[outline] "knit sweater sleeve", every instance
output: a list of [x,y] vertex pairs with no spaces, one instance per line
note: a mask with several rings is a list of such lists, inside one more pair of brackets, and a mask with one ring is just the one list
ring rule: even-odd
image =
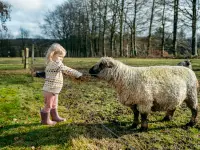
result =
[[82,73],[76,70],[66,66],[60,61],[58,63],[59,69],[58,67],[59,71],[61,71],[70,76],[72,76],[76,78],[80,78],[78,77],[82,76]]

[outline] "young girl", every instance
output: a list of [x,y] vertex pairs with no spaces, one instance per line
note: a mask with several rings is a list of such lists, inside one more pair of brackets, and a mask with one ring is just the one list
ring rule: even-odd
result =
[[[82,75],[83,74],[73,69],[66,66],[62,63],[63,59],[66,54],[66,50],[59,44],[55,43],[51,45],[47,52],[46,57],[47,61],[47,65],[45,71],[45,76],[46,74],[45,80],[44,87],[43,85],[44,99],[44,104],[45,102],[44,108],[40,111],[41,117],[41,123],[47,125],[53,125],[57,123],[58,122],[65,121],[65,119],[60,117],[58,114],[57,110],[58,104],[58,95],[60,92],[62,88],[63,84],[63,72],[78,79],[78,77],[79,79]],[[50,118],[51,115],[52,121]]]

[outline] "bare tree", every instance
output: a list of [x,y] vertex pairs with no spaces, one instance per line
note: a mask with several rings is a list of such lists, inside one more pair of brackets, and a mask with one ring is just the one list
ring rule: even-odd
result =
[[105,43],[105,34],[107,27],[107,19],[108,5],[108,1],[104,1],[103,5],[104,9],[103,16],[103,23],[102,38],[102,52],[103,56],[104,56],[108,55],[106,54]]
[[165,28],[166,18],[165,14],[166,4],[166,0],[162,0],[163,9],[162,7],[163,11],[162,9],[162,20],[161,18],[162,22],[162,31],[161,46],[161,57],[165,56],[164,55],[165,43]]
[[[145,2],[146,4],[147,0],[140,1],[136,0],[132,0],[128,2],[127,6],[127,10],[128,12],[126,13],[125,20],[126,23],[130,29],[130,56],[137,56],[137,44],[136,42],[137,32],[139,32],[141,26],[142,28],[142,25],[146,24],[146,21],[144,20],[148,20],[145,17],[144,12]],[[141,29],[142,31],[144,30],[142,29]]]
[[196,45],[197,41],[197,40],[196,36],[197,37],[196,33],[197,35],[196,29],[197,31],[197,16],[196,11],[197,13],[197,7],[196,9],[197,5],[197,0],[192,0],[192,55],[198,56],[196,55],[198,55],[197,52],[197,43]]
[[[132,4],[132,2],[128,3],[126,16],[125,17],[125,21],[128,26],[130,29],[130,56],[137,55],[136,44],[136,23],[137,19],[138,7],[138,0],[134,0]],[[130,12],[129,14],[129,9],[132,10],[134,11],[130,11]],[[134,6],[130,6],[132,5],[134,4]],[[132,14],[133,12],[133,16]]]
[[67,51],[67,55],[70,56],[71,56],[75,55],[76,51],[77,42],[76,41],[75,36],[78,30],[76,30],[77,25],[79,22],[79,11],[77,11],[76,7],[78,8],[80,7],[75,5],[75,3],[78,1],[75,1],[71,2],[67,2],[62,5],[56,7],[55,11],[49,11],[46,15],[44,19],[44,23],[45,22],[41,27],[42,28],[44,33],[49,36],[54,38],[55,39],[60,39]]
[[177,35],[178,21],[178,14],[179,10],[178,12],[179,4],[179,0],[174,0],[174,14],[173,29],[173,54],[176,58],[177,54]]
[[[44,20],[43,29],[45,34],[58,40],[65,45],[65,47],[68,52],[68,56],[90,56],[92,57],[109,55],[119,57],[125,56],[124,49],[125,43],[127,47],[126,56],[141,55],[150,55],[150,50],[158,48],[161,50],[161,56],[163,56],[164,49],[170,52],[172,51],[175,57],[177,52],[177,39],[176,35],[180,28],[183,28],[180,23],[179,19],[187,18],[186,20],[191,21],[186,23],[192,26],[192,15],[195,19],[195,14],[189,6],[187,9],[187,3],[183,3],[183,10],[179,5],[179,0],[163,0],[159,1],[155,0],[145,0],[141,1],[137,0],[112,0],[108,1],[94,0],[68,0],[54,10],[47,13]],[[195,5],[195,0],[180,0],[182,1],[186,1],[193,6]],[[189,15],[177,17],[177,16],[185,13]],[[159,38],[155,37],[155,32],[159,33]],[[174,17],[170,15],[174,13]],[[195,29],[195,21],[193,25]],[[155,31],[159,28],[159,32]],[[148,6],[150,2],[152,5]],[[173,38],[172,36],[171,32],[173,32]],[[165,44],[166,41],[169,44]]]
[[102,12],[102,8],[103,10],[102,6],[102,2],[103,1],[99,0],[97,6],[98,4],[98,10],[97,8],[98,16],[98,49],[99,55],[103,56],[101,55],[103,55],[101,50],[101,53],[100,50],[101,44],[100,44],[102,40],[102,15],[103,17]]
[[0,2],[0,17],[1,23],[0,32],[3,30],[7,30],[6,24],[5,24],[8,19],[10,19],[11,5],[5,2],[1,1]]
[[109,42],[110,46],[109,46],[111,51],[111,55],[114,56],[115,54],[114,50],[115,44],[114,46],[115,41],[116,37],[115,39],[115,35],[117,28],[117,24],[116,26],[117,22],[117,14],[119,6],[119,0],[112,0],[110,4],[110,11],[111,11],[110,13],[112,14],[110,20],[109,19],[109,24],[108,29],[110,26],[110,35]]
[[149,28],[148,39],[147,52],[147,56],[148,56],[151,49],[151,41],[152,27],[153,20],[154,16],[155,4],[155,0],[153,0],[151,10],[150,23]]
[[[133,54],[131,54],[137,56],[136,43],[136,23],[137,15],[138,3],[137,5],[138,0],[135,0],[135,2],[134,9],[135,7],[134,12],[133,27],[133,44],[131,44],[131,49],[132,51],[133,49]],[[132,43],[132,38],[131,39],[131,43]],[[132,37],[132,33],[131,36]]]
[[197,22],[199,15],[198,17],[197,10],[197,6],[199,6],[198,1],[196,0],[185,0],[182,2],[183,6],[179,8],[180,12],[182,13],[183,17],[181,21],[183,22],[185,26],[192,28],[192,43],[191,47],[192,51],[192,55],[198,55],[197,52]]
[[164,51],[165,39],[165,19],[166,21],[165,14],[165,7],[166,5],[165,0],[161,1],[163,2],[163,6],[162,19],[162,41],[161,48],[162,46],[161,53],[161,57],[165,56],[164,55]]
[[95,32],[96,28],[96,20],[97,16],[96,12],[97,14],[96,9],[96,5],[95,0],[90,0],[89,3],[90,1],[89,5],[90,11],[89,11],[87,6],[86,5],[87,10],[87,14],[88,18],[90,15],[91,20],[90,18],[91,22],[91,26],[90,41],[90,46],[91,44],[90,49],[90,53],[93,58],[95,55],[96,49],[95,44],[95,40],[96,32],[95,34],[96,30]]
[[[91,50],[89,50],[92,57],[94,56],[94,46],[93,46],[95,42],[94,41],[94,35],[93,35],[94,33],[92,29],[92,33],[90,33],[90,29],[89,25],[90,21],[90,14],[87,2],[87,0],[85,0],[83,5],[83,9],[86,11],[82,11],[86,13],[85,14],[83,26],[83,31],[84,29],[83,35],[83,39],[85,44],[84,45],[84,52],[83,52],[85,57],[89,56],[88,55],[88,49],[89,49]],[[89,46],[88,42],[90,38],[90,44],[91,42],[90,46],[91,44],[90,48],[88,48],[88,44]],[[94,19],[91,15],[91,19],[94,23],[95,21],[94,22],[95,18],[94,16]],[[94,0],[91,0],[91,4],[92,2]],[[91,26],[95,26],[94,24]],[[92,8],[93,8],[94,7],[89,7]],[[90,9],[92,10],[94,9]]]
[[17,52],[18,51],[15,51],[12,47],[12,43],[11,45],[10,39],[13,39],[13,35],[8,31],[3,31],[1,32],[0,33],[0,57],[9,57],[16,56]]
[[26,39],[29,37],[30,31],[22,27],[21,26],[19,30],[20,34],[19,37],[20,37],[22,44],[21,48],[24,50],[26,47]]
[[121,0],[121,6],[119,14],[120,12],[120,34],[119,32],[120,36],[119,39],[120,37],[120,44],[119,42],[120,46],[119,51],[120,52],[120,56],[123,56],[123,30],[124,16],[124,12],[125,0]]

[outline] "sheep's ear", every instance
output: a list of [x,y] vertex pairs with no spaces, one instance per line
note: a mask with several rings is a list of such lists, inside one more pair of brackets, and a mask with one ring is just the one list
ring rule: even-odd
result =
[[190,65],[191,63],[192,62],[188,59],[185,61],[187,65]]
[[112,62],[107,62],[107,64],[106,64],[108,68],[112,68],[114,66]]
[[105,68],[112,68],[114,66],[112,62],[102,62],[100,65],[102,69]]

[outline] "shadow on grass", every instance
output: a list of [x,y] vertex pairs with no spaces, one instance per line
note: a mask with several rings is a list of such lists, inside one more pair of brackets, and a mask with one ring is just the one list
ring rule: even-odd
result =
[[[2,135],[3,131],[7,132],[9,133],[3,136],[0,136],[0,149],[8,146],[15,147],[29,147],[33,146],[37,148],[42,146],[61,145],[59,146],[65,145],[70,146],[73,138],[76,138],[82,135],[87,138],[95,138],[99,139],[106,138],[113,138],[113,137],[117,138],[118,137],[114,135],[103,127],[104,125],[108,128],[113,132],[120,137],[124,135],[140,133],[139,128],[135,129],[131,129],[129,126],[125,126],[117,125],[113,123],[106,123],[102,124],[98,123],[81,123],[63,124],[65,123],[58,124],[54,126],[47,126],[41,125],[39,123],[35,123],[31,124],[18,124],[5,126],[0,128],[0,132]],[[181,128],[183,126],[173,125],[169,125],[164,127],[149,128],[148,131],[164,130],[169,129]],[[8,130],[13,130],[13,128],[15,132],[13,133],[8,132]],[[126,124],[126,121],[122,123]],[[197,126],[197,129],[199,129],[199,126]]]
[[[52,126],[45,126],[38,123],[34,123],[36,124],[20,124],[5,126],[6,127],[1,127],[0,131],[1,135],[3,131],[8,132],[5,136],[0,136],[0,149],[6,147],[6,146],[19,147],[32,147],[30,146],[38,147],[46,145],[54,145],[68,143],[70,139],[70,137],[74,135],[75,134],[80,134],[79,131],[80,129],[73,125],[68,125],[64,124]],[[11,134],[7,131],[10,130],[13,132]]]
[[12,75],[13,74],[9,75],[9,74],[7,75],[2,75],[0,76],[3,80],[1,81],[3,81],[5,85],[10,85],[17,84],[21,85],[28,84],[33,82],[31,78],[31,75],[30,74],[26,74]]
[[200,71],[200,69],[195,68],[195,69],[192,70],[194,71]]
[[33,123],[29,124],[15,124],[4,126],[0,126],[0,133],[1,133],[5,130],[7,130],[20,127],[26,127],[37,126],[41,126],[41,124],[39,123]]

